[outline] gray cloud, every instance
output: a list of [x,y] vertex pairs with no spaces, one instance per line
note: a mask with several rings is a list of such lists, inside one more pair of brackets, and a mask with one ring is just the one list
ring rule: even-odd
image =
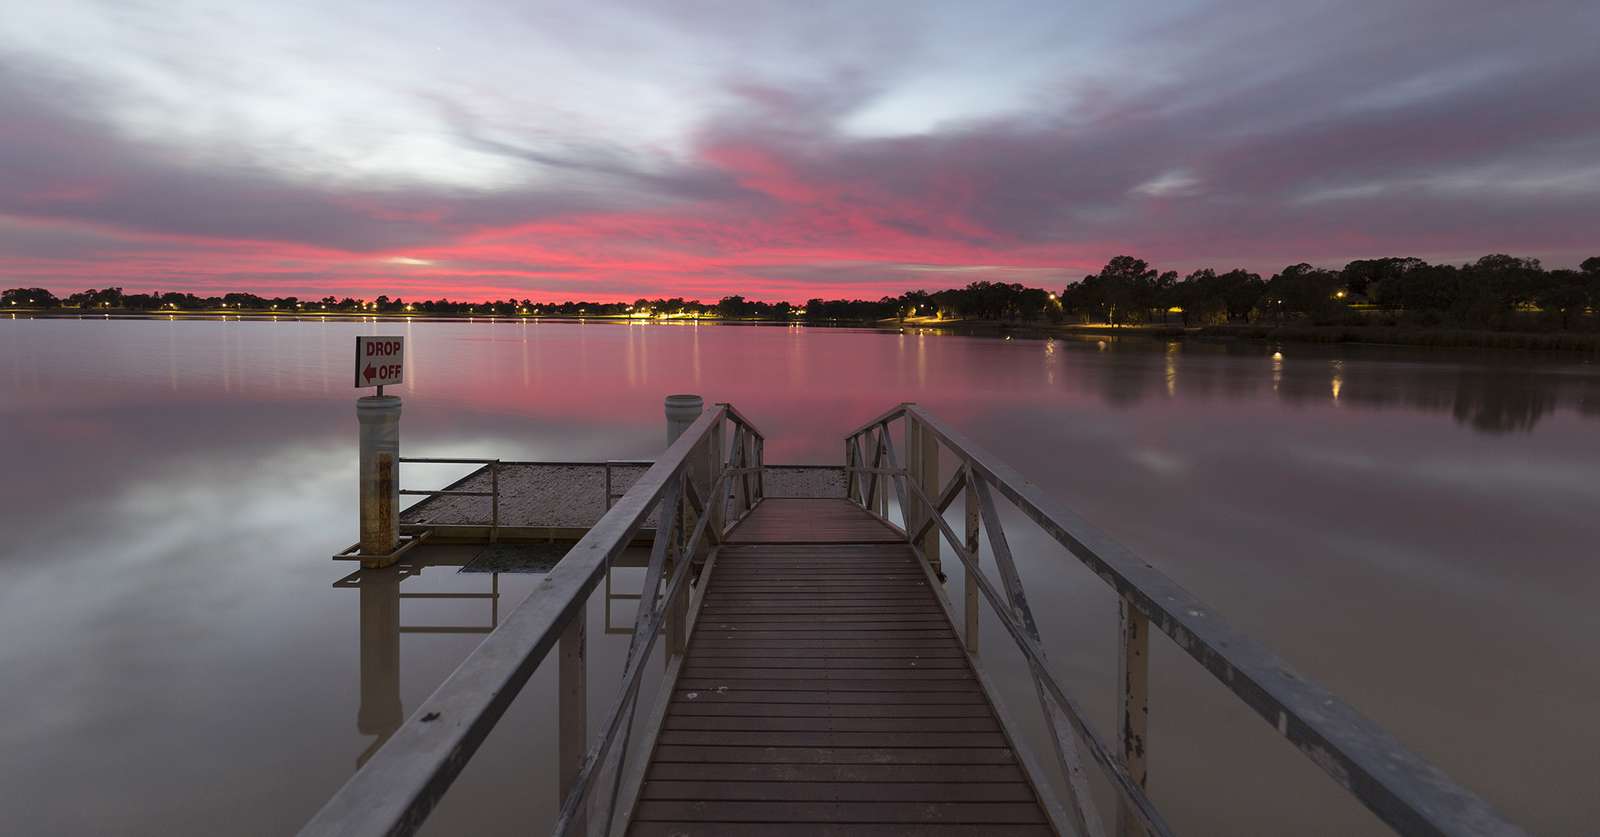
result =
[[[630,102],[585,102],[570,90],[547,108],[524,114],[511,77],[483,78],[478,88],[416,75],[380,80],[419,122],[418,147],[456,149],[506,176],[469,185],[430,177],[431,156],[410,176],[329,178],[260,146],[131,133],[120,116],[134,82],[113,72],[91,73],[0,42],[0,215],[32,222],[0,227],[0,255],[33,259],[100,256],[114,244],[38,223],[86,224],[131,240],[150,235],[201,242],[277,242],[358,254],[440,246],[485,229],[599,213],[648,213],[657,223],[615,232],[614,247],[714,255],[761,222],[754,249],[816,248],[836,235],[838,248],[870,250],[874,234],[950,245],[982,264],[1035,266],[1053,253],[1061,266],[1132,250],[1177,267],[1238,263],[1267,270],[1286,261],[1402,254],[1454,259],[1502,249],[1562,262],[1600,247],[1600,50],[1600,5],[1576,2],[1247,3],[1151,6],[1132,19],[1090,15],[1078,32],[1062,9],[1042,2],[987,21],[966,6],[858,10],[858,4],[790,5],[625,5],[611,11],[539,18],[569,36],[571,55],[605,59],[603,91],[665,84],[639,113],[683,117],[684,134],[665,142],[647,120],[627,133]],[[791,265],[758,253],[725,276],[760,275],[787,286],[902,281],[894,262],[838,257]],[[946,102],[912,90],[925,79],[945,79],[958,60],[962,71]],[[577,266],[526,264],[529,281],[554,281]],[[242,94],[247,74],[237,70],[204,95]],[[1001,110],[970,100],[972,89],[991,91]],[[196,73],[194,58],[170,61],[173,74]],[[576,74],[546,84],[581,88],[588,79]],[[468,33],[440,33],[450,45]]]

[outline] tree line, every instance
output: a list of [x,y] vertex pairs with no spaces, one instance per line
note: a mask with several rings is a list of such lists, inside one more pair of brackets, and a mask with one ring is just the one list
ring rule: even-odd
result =
[[512,299],[471,302],[445,299],[408,301],[383,295],[375,299],[270,297],[242,292],[203,297],[188,293],[126,293],[120,288],[92,289],[61,298],[44,288],[13,288],[0,293],[0,308],[154,312],[239,311],[244,312],[592,317],[707,318],[823,322],[865,322],[922,320],[1035,321],[1120,325],[1160,323],[1190,326],[1253,323],[1332,325],[1360,323],[1498,329],[1534,326],[1567,330],[1600,330],[1600,256],[1584,260],[1578,269],[1545,269],[1537,259],[1492,254],[1464,265],[1431,264],[1415,257],[1354,260],[1338,271],[1296,263],[1267,278],[1246,270],[1199,269],[1182,277],[1131,256],[1116,256],[1100,270],[1055,292],[1016,284],[983,281],[939,291],[916,290],[875,300],[813,298],[800,305],[755,301],[733,294],[711,304],[677,297],[615,302],[566,301],[554,304]]

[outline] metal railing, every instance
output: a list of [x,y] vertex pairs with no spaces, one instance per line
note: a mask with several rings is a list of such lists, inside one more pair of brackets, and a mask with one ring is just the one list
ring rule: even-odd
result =
[[[1146,793],[1145,739],[1148,727],[1148,629],[1152,623],[1392,829],[1410,835],[1520,835],[1524,832],[1322,687],[1295,672],[1264,647],[1228,626],[1213,609],[1075,514],[1047,498],[1034,484],[914,404],[901,404],[846,437],[847,496],[903,533],[936,572],[941,538],[965,567],[965,639],[969,653],[976,654],[980,593],[1026,659],[1067,787],[1066,827],[1091,837],[1107,833],[1089,792],[1077,746],[1080,742],[1111,783],[1117,798],[1116,834],[1173,834]],[[998,493],[1117,592],[1120,598],[1118,741],[1114,748],[1086,724],[1084,713],[1053,677],[995,502]],[[980,533],[986,537],[1000,577],[999,590],[979,566]],[[965,498],[965,531],[959,534],[943,517],[959,495]],[[939,457],[945,449],[957,459],[953,475],[941,488]],[[888,493],[893,488],[904,527],[889,519]],[[903,424],[904,466],[890,428],[894,422]]]
[[[631,807],[619,796],[643,669],[658,638],[665,631],[669,657],[662,692],[669,695],[681,665],[688,631],[690,579],[697,558],[715,561],[714,544],[761,500],[762,435],[730,405],[718,404],[697,419],[544,578],[542,585],[504,619],[302,830],[302,835],[368,835],[409,834],[417,831],[540,664],[559,645],[558,677],[562,808],[553,834],[585,833],[593,804],[603,804],[604,833],[609,833],[618,811]],[[595,743],[587,740],[585,657],[587,602],[614,560],[628,547],[653,511],[659,513],[644,585],[618,695]],[[610,782],[600,782],[615,755]],[[646,726],[652,736],[660,724]]]
[[615,501],[621,498],[626,493],[626,489],[620,492],[615,489],[615,482],[614,471],[619,466],[632,468],[645,467],[653,464],[653,460],[608,460],[604,463],[604,510],[609,511]]
[[472,491],[455,488],[477,473],[470,474],[445,489],[435,490],[408,489],[400,488],[397,493],[402,496],[449,497],[490,497],[489,542],[498,542],[499,524],[499,471],[501,459],[412,457],[398,457],[398,464],[474,464],[487,466],[490,478],[490,491]]

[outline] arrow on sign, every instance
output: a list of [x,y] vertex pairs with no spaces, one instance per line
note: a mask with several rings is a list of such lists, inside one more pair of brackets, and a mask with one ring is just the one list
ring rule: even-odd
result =
[[366,380],[370,382],[377,376],[376,368],[369,364],[365,368],[364,373],[363,373]]

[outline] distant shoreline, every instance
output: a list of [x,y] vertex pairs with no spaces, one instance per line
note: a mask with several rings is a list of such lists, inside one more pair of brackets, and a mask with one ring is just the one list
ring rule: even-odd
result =
[[153,312],[126,310],[91,312],[50,309],[12,309],[10,318],[88,320],[255,321],[433,322],[492,323],[534,322],[681,325],[803,326],[829,328],[859,328],[891,332],[913,329],[967,336],[1036,339],[1060,336],[1161,339],[1213,339],[1295,343],[1388,345],[1430,348],[1469,348],[1600,353],[1600,334],[1561,332],[1529,332],[1370,326],[1242,324],[1191,326],[1168,324],[1118,326],[1037,322],[915,318],[871,321],[697,317],[651,318],[621,316],[505,315],[414,313],[282,313],[267,311],[185,311]]

